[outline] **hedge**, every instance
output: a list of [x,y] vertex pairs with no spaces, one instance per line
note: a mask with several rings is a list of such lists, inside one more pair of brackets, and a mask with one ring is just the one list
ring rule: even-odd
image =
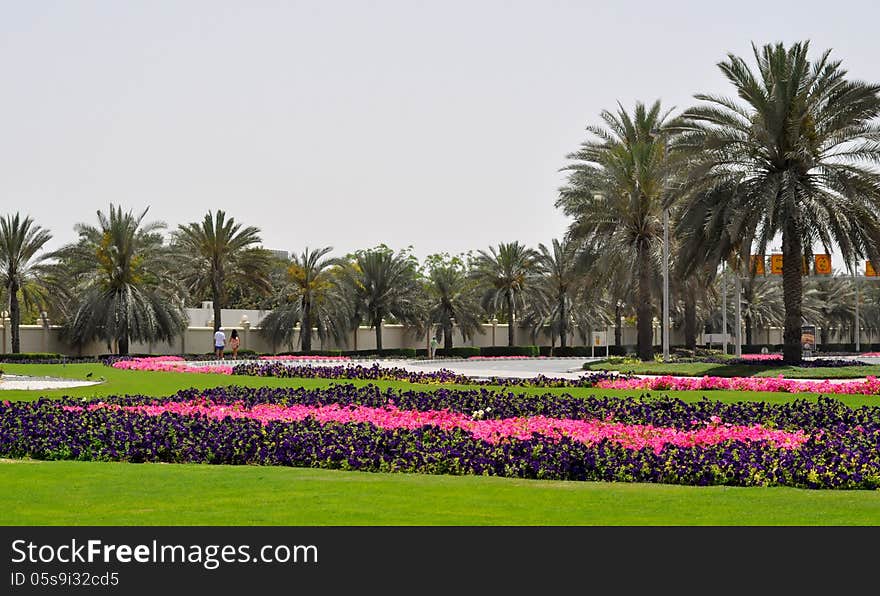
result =
[[536,357],[540,355],[540,351],[538,345],[526,345],[524,346],[504,346],[484,347],[480,348],[480,356],[527,356]]
[[454,347],[449,350],[442,348],[437,348],[435,351],[435,356],[457,357],[466,358],[483,354],[483,352],[480,347],[472,346],[464,346],[462,347]]

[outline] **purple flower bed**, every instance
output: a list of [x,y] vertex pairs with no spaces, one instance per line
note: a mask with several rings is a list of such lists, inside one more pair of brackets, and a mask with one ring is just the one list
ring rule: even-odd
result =
[[414,372],[398,367],[382,367],[377,364],[371,366],[355,365],[316,366],[304,365],[290,365],[279,362],[255,363],[236,364],[232,370],[232,374],[254,376],[290,378],[320,378],[346,380],[378,380],[401,381],[424,384],[455,384],[505,386],[555,388],[575,388],[592,387],[600,381],[616,378],[628,378],[629,375],[606,371],[598,371],[585,374],[577,379],[569,379],[550,377],[539,375],[533,378],[510,378],[494,377],[475,379],[444,369],[434,372]]
[[[880,407],[852,408],[828,398],[775,405],[758,402],[726,404],[705,399],[694,404],[675,399],[552,396],[531,397],[494,393],[485,389],[394,392],[369,386],[338,385],[320,390],[233,387],[184,391],[167,398],[128,396],[88,401],[69,398],[0,404],[0,453],[1,457],[106,461],[282,465],[370,471],[451,474],[483,474],[523,478],[656,482],[693,485],[790,486],[809,488],[872,489],[880,488]],[[174,401],[252,406],[258,404],[326,404],[384,406],[429,411],[443,408],[469,414],[480,409],[486,417],[499,418],[540,415],[573,419],[596,419],[696,430],[717,417],[727,424],[755,425],[807,433],[808,439],[797,449],[778,448],[766,441],[731,440],[707,446],[668,446],[659,451],[628,448],[607,440],[587,445],[567,437],[509,438],[493,444],[476,438],[461,429],[444,430],[436,426],[388,430],[366,423],[323,422],[310,418],[295,422],[261,422],[252,419],[227,417],[220,419],[167,412],[156,415],[110,407],[81,408],[96,403],[128,405],[160,404]]]

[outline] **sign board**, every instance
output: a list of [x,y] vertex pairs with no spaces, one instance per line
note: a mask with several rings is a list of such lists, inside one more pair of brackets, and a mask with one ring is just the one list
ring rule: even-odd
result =
[[771,254],[771,274],[776,275],[781,275],[783,271],[783,254]]
[[733,343],[732,336],[728,333],[729,334],[719,333],[704,333],[703,336],[704,342],[706,345],[723,344],[725,341],[725,335],[727,343]]
[[605,344],[605,337],[607,334],[607,332],[593,332],[593,345],[597,347],[604,346]]
[[816,350],[816,327],[813,325],[804,325],[802,329],[801,341],[802,347],[805,352],[811,352]]
[[[771,274],[776,275],[782,275],[783,271],[783,254],[771,254]],[[802,272],[803,276],[808,274],[808,268],[806,258],[802,256],[803,265]],[[828,262],[830,274],[830,257]]]
[[756,275],[766,275],[765,266],[765,255],[750,255],[750,268],[752,272]]
[[871,261],[867,259],[865,270],[865,277],[877,277],[878,273],[875,269]]
[[814,273],[817,275],[831,275],[832,271],[831,264],[831,257],[827,254],[816,254],[814,257]]

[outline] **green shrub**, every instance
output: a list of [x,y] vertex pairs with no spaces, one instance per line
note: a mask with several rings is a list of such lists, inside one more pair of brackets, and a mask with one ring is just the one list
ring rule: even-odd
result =
[[537,345],[527,345],[525,346],[504,346],[484,347],[480,348],[480,355],[485,356],[521,356],[536,357],[540,355],[540,351]]
[[329,350],[320,350],[298,351],[287,351],[278,353],[278,355],[308,356],[342,356],[344,352],[340,349],[333,349]]
[[31,360],[51,360],[64,358],[63,354],[55,353],[9,353],[0,355],[0,360],[8,361]]
[[464,346],[462,347],[453,347],[452,349],[448,350],[441,348],[436,349],[435,354],[437,356],[458,357],[465,358],[482,355],[481,348],[474,346]]

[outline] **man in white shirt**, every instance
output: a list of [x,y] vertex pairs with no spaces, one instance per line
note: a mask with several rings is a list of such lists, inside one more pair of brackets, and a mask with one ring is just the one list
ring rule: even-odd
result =
[[220,328],[214,333],[214,345],[216,358],[219,359],[223,358],[224,351],[226,342],[226,337],[224,332]]

